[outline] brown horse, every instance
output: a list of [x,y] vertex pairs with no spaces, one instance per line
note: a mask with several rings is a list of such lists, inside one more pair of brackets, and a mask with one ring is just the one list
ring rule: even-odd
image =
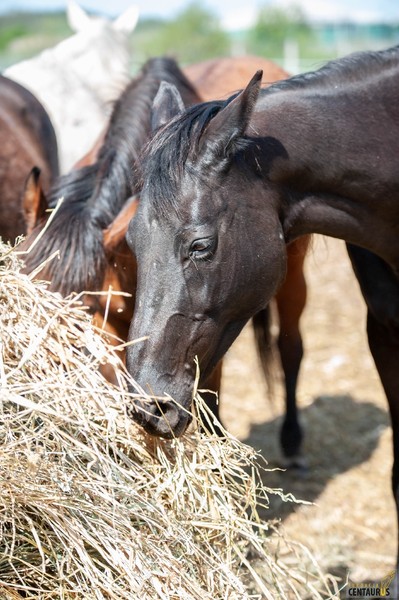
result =
[[[47,264],[40,276],[49,279],[53,288],[65,294],[87,290],[113,290],[130,294],[93,296],[88,298],[100,326],[106,314],[106,328],[118,340],[126,340],[133,313],[136,284],[136,263],[125,241],[125,233],[137,207],[137,200],[131,199],[139,189],[130,172],[132,164],[139,170],[138,153],[149,137],[151,122],[151,106],[161,80],[173,82],[185,93],[184,105],[200,101],[194,90],[172,60],[156,59],[148,63],[136,80],[129,85],[116,104],[108,128],[91,153],[82,159],[71,173],[62,177],[51,191],[49,205],[54,208],[58,199],[64,196],[64,202],[43,237],[26,260],[27,270],[34,269],[56,250],[60,250],[60,259]],[[276,296],[280,325],[278,344],[286,382],[287,412],[281,435],[285,455],[291,457],[298,453],[301,437],[296,408],[296,383],[302,355],[302,342],[299,329],[299,319],[306,301],[306,286],[303,273],[303,263],[307,246],[307,239],[292,243],[289,249],[287,277]],[[221,59],[189,67],[185,72],[197,74],[199,93],[211,94],[213,84],[216,97],[241,87],[256,64],[264,69],[266,82],[287,75],[272,62],[250,57],[238,59]],[[263,365],[268,361],[269,324],[267,311],[261,311],[254,319],[259,348],[263,351]],[[204,387],[216,390],[220,388],[221,362],[208,379]],[[27,246],[42,228],[46,218],[37,214],[37,226],[27,241]],[[218,409],[214,393],[206,398],[216,414]],[[219,77],[214,80],[215,68]]]
[[286,72],[275,63],[267,59],[255,56],[247,55],[246,56],[226,57],[212,59],[184,67],[184,72],[188,79],[193,83],[199,94],[204,101],[208,101],[226,98],[235,92],[242,89],[247,83],[249,79],[256,70],[262,69],[263,73],[262,81],[264,85],[270,84],[288,77],[288,73]]
[[48,115],[37,99],[25,88],[5,77],[0,76],[0,236],[5,241],[14,242],[16,237],[26,232],[27,221],[29,226],[32,216],[31,208],[33,200],[28,189],[26,209],[24,214],[22,203],[27,178],[33,167],[38,167],[41,171],[44,190],[48,190],[52,182],[58,174],[57,144],[54,131]]
[[[47,223],[45,234],[25,257],[25,267],[28,272],[34,270],[55,252],[59,252],[59,259],[48,262],[40,273],[40,277],[50,281],[52,289],[67,295],[73,292],[108,290],[122,291],[123,295],[91,295],[86,297],[86,301],[96,315],[96,320],[102,327],[102,316],[106,316],[106,326],[108,331],[120,340],[126,340],[133,313],[135,289],[135,263],[124,239],[126,225],[121,233],[120,223],[132,218],[135,208],[134,198],[139,188],[138,157],[150,134],[151,128],[151,107],[161,81],[167,81],[177,86],[187,105],[197,103],[200,99],[173,60],[160,58],[148,61],[135,79],[131,81],[114,105],[108,126],[92,149],[69,173],[58,178],[47,197],[47,204],[36,205],[35,217],[21,250],[28,249]],[[45,208],[55,209],[60,198],[65,199],[48,225],[49,212]],[[36,181],[36,196],[43,196],[40,181]],[[35,182],[31,176],[29,190],[35,188]],[[132,167],[137,172],[132,175]]]

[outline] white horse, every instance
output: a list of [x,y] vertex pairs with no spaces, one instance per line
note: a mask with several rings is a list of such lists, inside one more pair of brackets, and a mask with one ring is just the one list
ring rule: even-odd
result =
[[52,48],[45,50],[34,58],[17,63],[5,70],[4,75],[18,82],[34,93],[48,111],[57,135],[61,172],[67,172],[92,146],[106,125],[111,109],[112,102],[118,97],[130,78],[129,35],[136,26],[138,18],[138,6],[132,6],[112,22],[102,17],[91,17],[73,0],[69,0],[67,11],[69,25],[76,33]]

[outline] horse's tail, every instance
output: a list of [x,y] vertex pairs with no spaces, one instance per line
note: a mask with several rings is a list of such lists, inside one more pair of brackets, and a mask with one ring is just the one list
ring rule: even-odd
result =
[[276,340],[276,337],[273,331],[275,324],[273,306],[269,303],[265,309],[263,309],[252,317],[256,346],[261,368],[264,374],[270,396],[273,397],[276,382],[281,376],[281,368]]

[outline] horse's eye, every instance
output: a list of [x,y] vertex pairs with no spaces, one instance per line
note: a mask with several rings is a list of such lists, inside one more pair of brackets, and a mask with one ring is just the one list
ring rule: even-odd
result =
[[190,246],[189,251],[189,258],[196,260],[206,260],[211,258],[214,252],[215,248],[215,242],[214,238],[202,238],[193,241]]

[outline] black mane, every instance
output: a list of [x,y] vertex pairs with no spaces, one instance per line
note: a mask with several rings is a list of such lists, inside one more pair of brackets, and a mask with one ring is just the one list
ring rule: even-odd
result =
[[103,230],[110,225],[128,199],[139,191],[139,158],[141,150],[150,135],[152,103],[162,80],[177,85],[187,105],[199,100],[195,91],[175,62],[168,58],[156,58],[147,62],[136,79],[131,81],[114,106],[105,137],[96,162],[92,165],[75,170],[59,178],[50,191],[49,204],[53,209],[62,197],[63,201],[46,232],[26,258],[27,270],[32,271],[58,249],[60,258],[51,261],[46,269],[52,288],[66,295],[73,291],[93,290],[101,288],[106,262],[103,241]]

